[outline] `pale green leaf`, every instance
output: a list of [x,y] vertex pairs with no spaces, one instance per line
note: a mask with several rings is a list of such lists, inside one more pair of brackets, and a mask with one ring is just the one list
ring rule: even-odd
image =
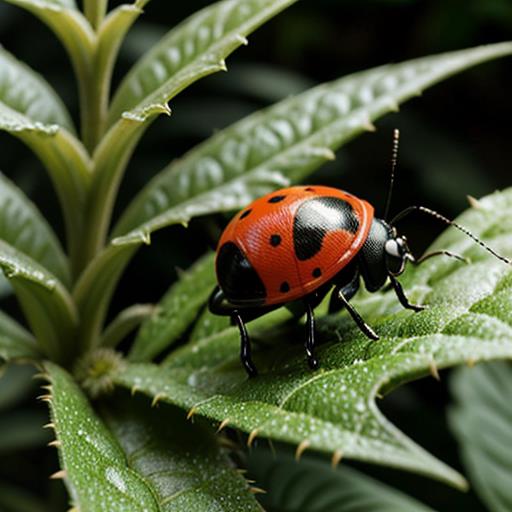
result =
[[[412,301],[428,303],[429,309],[419,313],[403,310],[392,291],[361,295],[354,303],[365,319],[371,323],[381,338],[377,342],[368,340],[357,328],[346,313],[318,318],[320,370],[313,372],[308,369],[300,342],[290,345],[289,340],[299,341],[304,335],[301,329],[273,341],[268,336],[258,336],[267,342],[253,346],[260,376],[248,379],[238,360],[239,336],[236,329],[230,329],[178,349],[167,360],[165,366],[132,364],[114,378],[119,384],[137,390],[252,434],[252,438],[259,436],[297,444],[327,453],[410,470],[444,480],[462,488],[465,481],[455,472],[424,451],[389,422],[376,407],[375,398],[401,384],[447,367],[470,362],[512,357],[512,273],[506,265],[451,228],[435,245],[472,257],[472,263],[467,265],[447,258],[435,258],[408,272],[402,280]],[[468,211],[458,220],[503,254],[512,254],[512,189],[481,199],[479,207]],[[255,333],[250,322],[249,333]]]
[[[296,0],[226,0],[207,7],[184,22],[175,29],[140,62],[126,78],[113,100],[110,122],[111,127],[94,152],[95,170],[88,213],[89,228],[84,236],[84,254],[91,259],[103,248],[109,226],[116,193],[128,161],[138,141],[151,121],[159,114],[171,112],[166,102],[189,85],[206,75],[225,68],[223,59],[244,43],[246,35]],[[174,62],[176,52],[180,62]],[[179,222],[182,216],[175,221]]]
[[280,181],[300,181],[327,160],[334,158],[333,151],[364,130],[371,129],[371,122],[389,112],[397,109],[398,105],[430,86],[454,74],[484,61],[512,53],[512,43],[502,43],[427,57],[357,73],[333,82],[322,85],[251,116],[222,131],[189,153],[183,158],[172,163],[143,189],[125,212],[114,230],[119,242],[132,242],[137,238],[147,240],[151,232],[170,224],[185,221],[195,214],[191,206],[209,202],[218,195],[226,196],[224,207],[229,208],[229,199],[233,201],[232,210],[236,209],[235,199],[248,201],[276,187]]
[[33,203],[6,177],[0,172],[0,202],[2,208],[0,212],[0,239],[6,242],[21,252],[29,256],[58,277],[64,284],[69,285],[70,281],[70,275],[68,263],[59,243],[51,228]]
[[251,493],[247,483],[220,449],[214,433],[201,422],[191,423],[187,421],[183,412],[173,407],[163,405],[152,409],[149,401],[139,396],[134,399],[112,400],[103,408],[105,420],[126,455],[131,468],[141,476],[154,493],[161,512],[202,512],[207,510],[233,512],[262,511]]
[[129,467],[126,455],[109,430],[96,414],[80,389],[67,372],[54,364],[48,363],[45,366],[51,386],[51,396],[50,403],[52,422],[55,426],[55,432],[58,443],[61,466],[65,473],[64,481],[68,489],[73,505],[83,512],[103,511],[116,512],[160,512],[156,499],[142,477]]
[[512,477],[512,433],[511,429],[512,415],[512,365],[499,362],[460,370],[452,377],[451,384],[452,393],[456,401],[455,406],[451,408],[449,417],[452,428],[460,444],[463,460],[473,486],[490,511],[495,512],[509,512],[512,508],[512,489],[510,484]]
[[152,314],[142,326],[130,352],[130,359],[134,361],[149,361],[159,354],[179,338],[194,320],[206,301],[216,283],[212,270],[214,259],[213,254],[209,254],[202,258],[186,272],[181,275],[179,281],[172,286],[159,303]]
[[68,114],[51,88],[38,74],[0,48],[0,128],[19,138],[37,154],[49,172],[63,209],[70,252],[75,260],[82,224],[85,199],[90,178],[89,159],[82,144],[68,131],[72,128]]
[[[71,132],[75,131],[73,125],[65,106],[52,88],[41,76],[19,61],[0,46],[0,128],[8,131],[27,130],[40,130],[52,133],[60,127],[64,128]],[[20,121],[22,115],[25,121]]]
[[266,492],[260,495],[260,501],[267,512],[422,512],[433,512],[432,509],[396,490],[367,476],[362,473],[343,465],[339,466],[335,470],[327,463],[308,458],[297,461],[290,455],[283,453],[273,454],[268,451],[256,450],[249,455],[248,463],[249,475],[255,481],[255,485]]
[[143,122],[157,110],[165,111],[167,102],[186,87],[203,76],[225,69],[224,59],[242,44],[246,44],[245,37],[269,19],[296,1],[294,0],[226,0],[213,4],[198,12],[173,29],[137,63],[124,79],[112,102],[109,125],[115,123],[122,115],[138,121]]
[[77,322],[77,316],[74,304],[68,292],[56,277],[31,258],[0,239],[0,267],[10,281],[38,343],[46,355],[57,361],[68,356],[70,351],[75,349],[68,341],[73,338],[73,331]]
[[[41,357],[41,353],[34,337],[13,319],[0,310],[0,362],[2,359],[8,361],[22,359],[37,359]],[[0,402],[1,404],[1,395]]]

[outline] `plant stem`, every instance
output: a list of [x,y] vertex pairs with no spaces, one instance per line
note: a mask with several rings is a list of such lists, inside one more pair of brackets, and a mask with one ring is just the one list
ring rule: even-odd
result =
[[94,29],[97,29],[103,20],[107,11],[108,4],[108,0],[84,0],[84,12],[86,17],[89,21],[91,25]]

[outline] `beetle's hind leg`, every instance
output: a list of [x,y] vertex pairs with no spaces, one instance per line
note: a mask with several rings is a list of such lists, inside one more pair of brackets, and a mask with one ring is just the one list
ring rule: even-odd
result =
[[243,365],[249,377],[255,377],[258,373],[256,368],[252,360],[251,353],[251,346],[249,336],[246,328],[245,323],[238,310],[233,310],[231,317],[234,323],[238,326],[240,334],[240,340],[241,344],[240,349],[240,358]]
[[308,363],[310,368],[314,370],[318,368],[318,361],[316,357],[314,352],[315,346],[315,319],[313,309],[311,304],[308,300],[304,301],[306,312],[306,326],[305,347],[307,358]]

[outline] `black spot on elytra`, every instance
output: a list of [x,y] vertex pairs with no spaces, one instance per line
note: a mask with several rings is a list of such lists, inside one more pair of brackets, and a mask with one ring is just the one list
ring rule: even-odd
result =
[[268,203],[276,203],[280,202],[285,199],[286,196],[284,195],[279,195],[271,197],[268,201]]
[[239,219],[243,219],[247,217],[252,211],[252,209],[247,209],[249,210],[245,210],[240,216]]
[[270,238],[270,243],[273,247],[277,247],[281,242],[281,236],[277,234],[273,234]]
[[290,290],[290,286],[288,282],[285,281],[281,283],[280,288],[280,292],[285,293],[286,293]]
[[249,261],[244,253],[232,242],[227,242],[219,248],[216,264],[217,275],[220,286],[229,301],[234,304],[248,302],[254,303],[263,302],[266,296],[266,289],[260,277]]
[[294,248],[297,258],[302,261],[309,259],[316,255],[321,249],[324,238],[327,232],[331,231],[344,230],[352,233],[356,233],[359,226],[359,221],[351,205],[347,202],[336,197],[319,197],[306,200],[298,208],[294,218],[293,231]]
[[320,268],[318,267],[314,269],[312,273],[312,276],[316,278],[320,277],[322,274],[322,272]]
[[308,187],[304,189],[306,190],[304,191],[311,192],[315,192],[314,188],[310,187]]

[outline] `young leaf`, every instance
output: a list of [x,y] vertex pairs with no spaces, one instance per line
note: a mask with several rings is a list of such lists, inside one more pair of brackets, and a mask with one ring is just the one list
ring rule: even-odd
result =
[[296,0],[225,0],[201,10],[175,29],[141,61],[125,79],[114,99],[110,119],[111,127],[94,153],[95,171],[88,214],[90,228],[85,236],[84,249],[86,255],[91,258],[98,253],[106,237],[116,193],[128,160],[138,141],[149,124],[157,115],[170,112],[167,102],[190,84],[207,75],[225,67],[223,59],[245,42],[245,37],[263,23]]
[[283,101],[268,109],[253,115],[220,132],[181,159],[171,164],[142,190],[123,215],[114,230],[119,242],[131,241],[138,237],[147,239],[152,231],[180,220],[178,214],[182,211],[182,219],[187,220],[191,215],[186,209],[193,199],[195,204],[209,200],[213,194],[235,194],[239,198],[245,197],[247,202],[258,194],[271,191],[279,181],[264,179],[258,183],[257,178],[272,175],[281,176],[281,180],[295,182],[302,179],[329,159],[334,158],[333,151],[362,131],[373,128],[370,122],[396,109],[398,105],[430,86],[454,74],[484,61],[512,53],[512,43],[502,43],[423,58],[357,73],[333,82],[324,84],[295,97]]
[[70,273],[68,263],[59,243],[51,228],[32,202],[6,177],[0,172],[0,203],[2,207],[0,214],[0,239],[8,243],[21,252],[29,256],[51,272],[69,287],[70,282]]
[[[369,341],[355,326],[346,313],[319,319],[317,329],[320,345],[318,352],[321,368],[315,372],[308,370],[302,348],[284,344],[254,347],[256,364],[260,371],[258,378],[248,380],[238,360],[239,339],[236,331],[207,339],[179,349],[168,360],[166,367],[134,363],[114,378],[119,384],[145,393],[249,433],[251,441],[258,436],[299,444],[301,451],[307,447],[333,454],[335,459],[343,456],[410,470],[435,477],[463,488],[465,482],[460,476],[420,448],[386,420],[376,406],[375,398],[401,384],[431,373],[437,377],[437,369],[475,361],[512,357],[512,327],[510,323],[512,296],[512,274],[506,265],[452,228],[441,239],[444,248],[472,258],[473,262],[467,265],[449,258],[435,258],[410,271],[403,281],[408,295],[414,302],[425,302],[430,308],[420,313],[402,310],[393,291],[377,293],[353,302],[365,319],[370,322],[380,336],[380,341]],[[503,254],[512,254],[512,188],[479,201],[479,208],[472,208],[459,221]]]
[[102,408],[110,430],[96,414],[77,385],[63,369],[50,363],[46,365],[51,387],[50,405],[60,456],[63,477],[75,506],[81,510],[96,510],[145,512],[197,511],[204,510],[214,502],[219,510],[234,511],[259,510],[244,481],[228,464],[227,459],[221,454],[212,434],[204,427],[187,423],[182,413],[171,408],[152,410],[149,403],[141,400],[116,400],[108,403]]
[[130,468],[124,452],[103,422],[99,419],[79,387],[65,370],[48,362],[45,366],[51,386],[50,408],[63,472],[59,474],[64,480],[74,506],[83,511],[92,511],[103,510],[111,512],[124,512],[128,510],[135,512],[160,512],[156,499],[141,475]]
[[245,37],[296,0],[225,0],[213,4],[196,13],[172,30],[135,65],[125,78],[115,95],[112,103],[109,124],[113,124],[122,116],[143,122],[158,110],[162,112],[168,110],[166,103],[193,82],[211,73],[225,69],[224,59],[238,47],[247,43]]
[[162,405],[158,408],[152,408],[148,400],[139,396],[134,399],[116,400],[109,401],[103,409],[106,422],[124,451],[132,469],[141,475],[154,494],[162,512],[170,512],[214,510],[230,512],[261,511],[245,480],[233,467],[226,455],[220,450],[215,434],[201,422],[191,423],[187,421],[183,412],[173,407]]
[[249,476],[255,480],[255,485],[267,491],[260,495],[260,501],[267,512],[330,512],[334,510],[338,512],[433,512],[433,510],[403,493],[346,466],[337,467],[335,472],[330,465],[318,460],[307,458],[297,461],[290,455],[283,453],[273,454],[265,450],[258,449],[250,453],[248,460]]
[[95,42],[95,35],[90,25],[78,9],[74,0],[6,0],[7,2],[18,6],[30,12],[36,16],[48,26],[56,35],[60,40],[70,56],[73,65],[78,75],[84,77],[90,64],[89,60],[92,53]]
[[194,320],[216,284],[215,277],[212,271],[214,260],[214,254],[208,254],[193,265],[191,269],[181,275],[179,281],[172,286],[157,306],[152,316],[148,318],[142,326],[130,352],[130,359],[134,361],[149,361],[163,351],[181,336]]
[[61,360],[69,356],[69,352],[73,347],[69,340],[74,338],[74,330],[77,320],[75,306],[68,292],[56,277],[28,256],[18,251],[10,245],[0,239],[0,267],[10,281],[38,343],[46,355],[55,360]]
[[456,401],[455,406],[451,408],[449,417],[452,428],[460,444],[464,463],[476,491],[491,512],[505,512],[512,509],[512,490],[510,486],[512,475],[512,433],[510,427],[512,419],[512,407],[510,399],[512,392],[512,366],[501,362],[458,370],[450,382],[453,395]]
[[68,241],[73,259],[75,259],[81,227],[84,203],[90,177],[88,157],[82,145],[72,134],[72,126],[65,108],[51,88],[39,75],[0,48],[0,128],[19,138],[35,152],[47,168],[56,190],[64,212]]
[[[0,363],[2,359],[6,361],[24,359],[39,359],[41,354],[34,337],[13,319],[0,310]],[[0,406],[2,404],[0,396]]]

